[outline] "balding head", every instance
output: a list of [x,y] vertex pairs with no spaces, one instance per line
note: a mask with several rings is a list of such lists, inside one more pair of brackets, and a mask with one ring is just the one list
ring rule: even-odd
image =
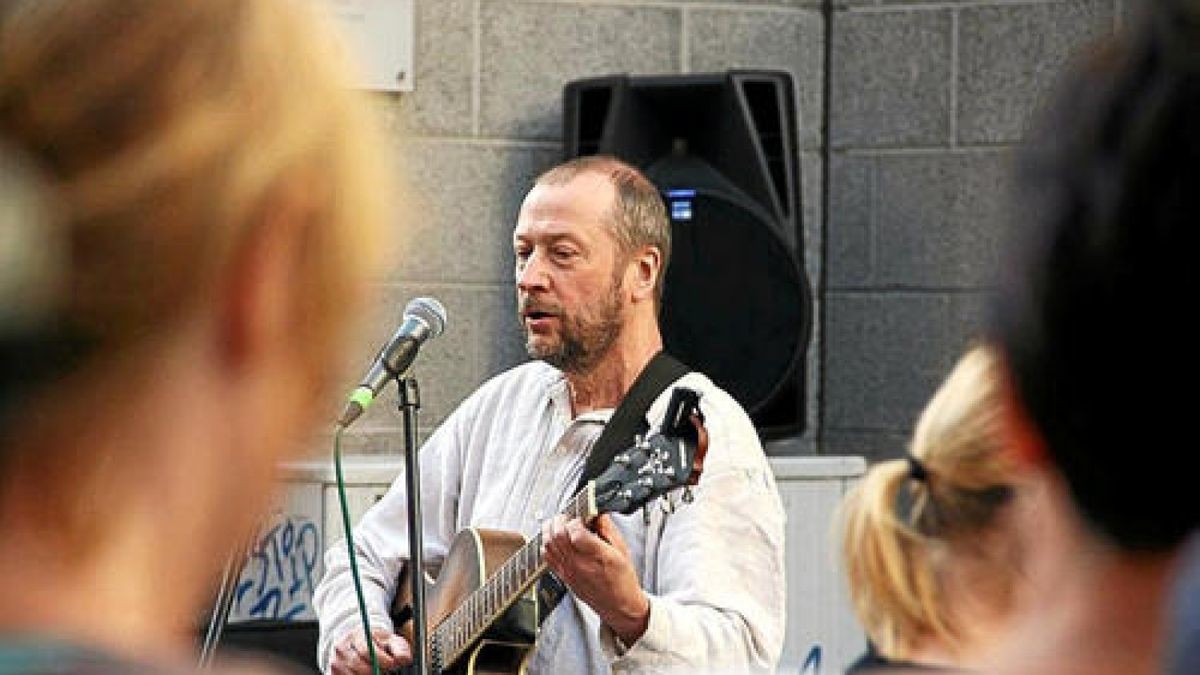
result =
[[659,250],[661,260],[660,273],[655,285],[656,306],[661,306],[665,271],[669,262],[671,247],[671,231],[665,208],[658,190],[638,169],[613,157],[597,155],[577,158],[550,169],[537,178],[535,185],[559,186],[567,184],[582,174],[593,173],[605,177],[614,188],[615,194],[610,213],[609,224],[622,256],[627,257],[646,245]]

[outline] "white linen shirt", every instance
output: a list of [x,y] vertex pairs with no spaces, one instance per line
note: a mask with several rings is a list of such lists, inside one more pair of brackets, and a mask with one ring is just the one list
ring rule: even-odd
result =
[[[612,517],[628,544],[634,566],[651,604],[646,633],[626,650],[590,607],[570,595],[543,622],[529,666],[529,673],[718,673],[773,672],[781,652],[785,625],[784,512],[756,431],[741,406],[702,374],[692,372],[674,384],[698,390],[710,443],[703,473],[690,505],[673,496],[678,508],[669,516],[657,501],[643,512]],[[420,452],[425,561],[433,565],[444,559],[455,533],[469,526],[517,531],[528,537],[540,532],[541,522],[555,515],[572,497],[589,451],[613,411],[594,411],[572,419],[568,384],[560,371],[541,362],[530,362],[494,377],[465,401],[430,438]],[[405,482],[402,475],[354,529],[359,569],[372,626],[393,628],[387,612],[408,552]],[[327,551],[325,575],[315,591],[314,604],[320,623],[319,662],[327,673],[333,646],[351,630],[361,630],[344,540]],[[670,387],[653,402],[645,417],[654,429],[658,426],[670,398]]]

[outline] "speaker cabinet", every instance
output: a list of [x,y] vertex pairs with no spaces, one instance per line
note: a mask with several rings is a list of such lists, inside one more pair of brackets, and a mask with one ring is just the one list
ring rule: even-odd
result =
[[597,154],[611,155],[639,167],[660,188],[671,220],[674,248],[665,281],[662,328],[667,350],[713,379],[745,406],[763,438],[776,438],[804,431],[806,354],[811,335],[811,290],[803,270],[804,248],[794,90],[790,74],[780,71],[732,71],[718,74],[636,77],[618,75],[568,82],[564,92],[564,144],[567,158]]

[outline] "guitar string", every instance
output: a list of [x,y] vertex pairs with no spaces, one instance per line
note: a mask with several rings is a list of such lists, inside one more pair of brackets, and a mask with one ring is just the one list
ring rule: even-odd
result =
[[[452,663],[494,621],[497,616],[511,605],[544,568],[541,558],[541,535],[539,531],[516,553],[499,566],[495,572],[445,619],[434,628],[433,634],[442,648],[443,663]],[[589,492],[595,485],[590,482],[585,488],[575,495],[563,510],[561,514],[581,518],[588,516]],[[490,594],[500,601],[489,604]]]

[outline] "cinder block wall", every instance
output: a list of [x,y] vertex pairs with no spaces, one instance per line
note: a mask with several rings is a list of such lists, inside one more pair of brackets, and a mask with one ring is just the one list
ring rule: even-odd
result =
[[1008,180],[1012,151],[1037,105],[1077,46],[1120,26],[1124,13],[1120,0],[879,2],[843,0],[832,21],[830,208],[826,265],[822,453],[885,456],[900,452],[917,413],[986,318],[986,290],[1000,257],[999,244],[1009,208]]
[[[416,0],[415,92],[378,98],[395,143],[386,150],[408,174],[409,221],[394,266],[378,283],[379,299],[346,365],[347,389],[397,324],[404,303],[414,295],[435,295],[448,307],[448,333],[426,347],[417,370],[423,394],[422,437],[428,434],[480,381],[524,359],[515,316],[509,238],[520,199],[533,176],[561,159],[561,88],[570,79],[619,72],[638,74],[702,72],[737,67],[780,67],[795,74],[799,100],[807,267],[821,306],[809,360],[808,434],[770,448],[771,452],[888,455],[901,449],[906,428],[981,320],[989,269],[996,262],[1007,162],[1032,108],[1075,44],[1120,24],[1122,0],[874,0],[834,0],[830,68],[824,67],[826,23],[822,0]],[[391,391],[347,438],[346,452],[395,453],[403,446]],[[822,227],[823,90],[830,86],[829,227]]]

